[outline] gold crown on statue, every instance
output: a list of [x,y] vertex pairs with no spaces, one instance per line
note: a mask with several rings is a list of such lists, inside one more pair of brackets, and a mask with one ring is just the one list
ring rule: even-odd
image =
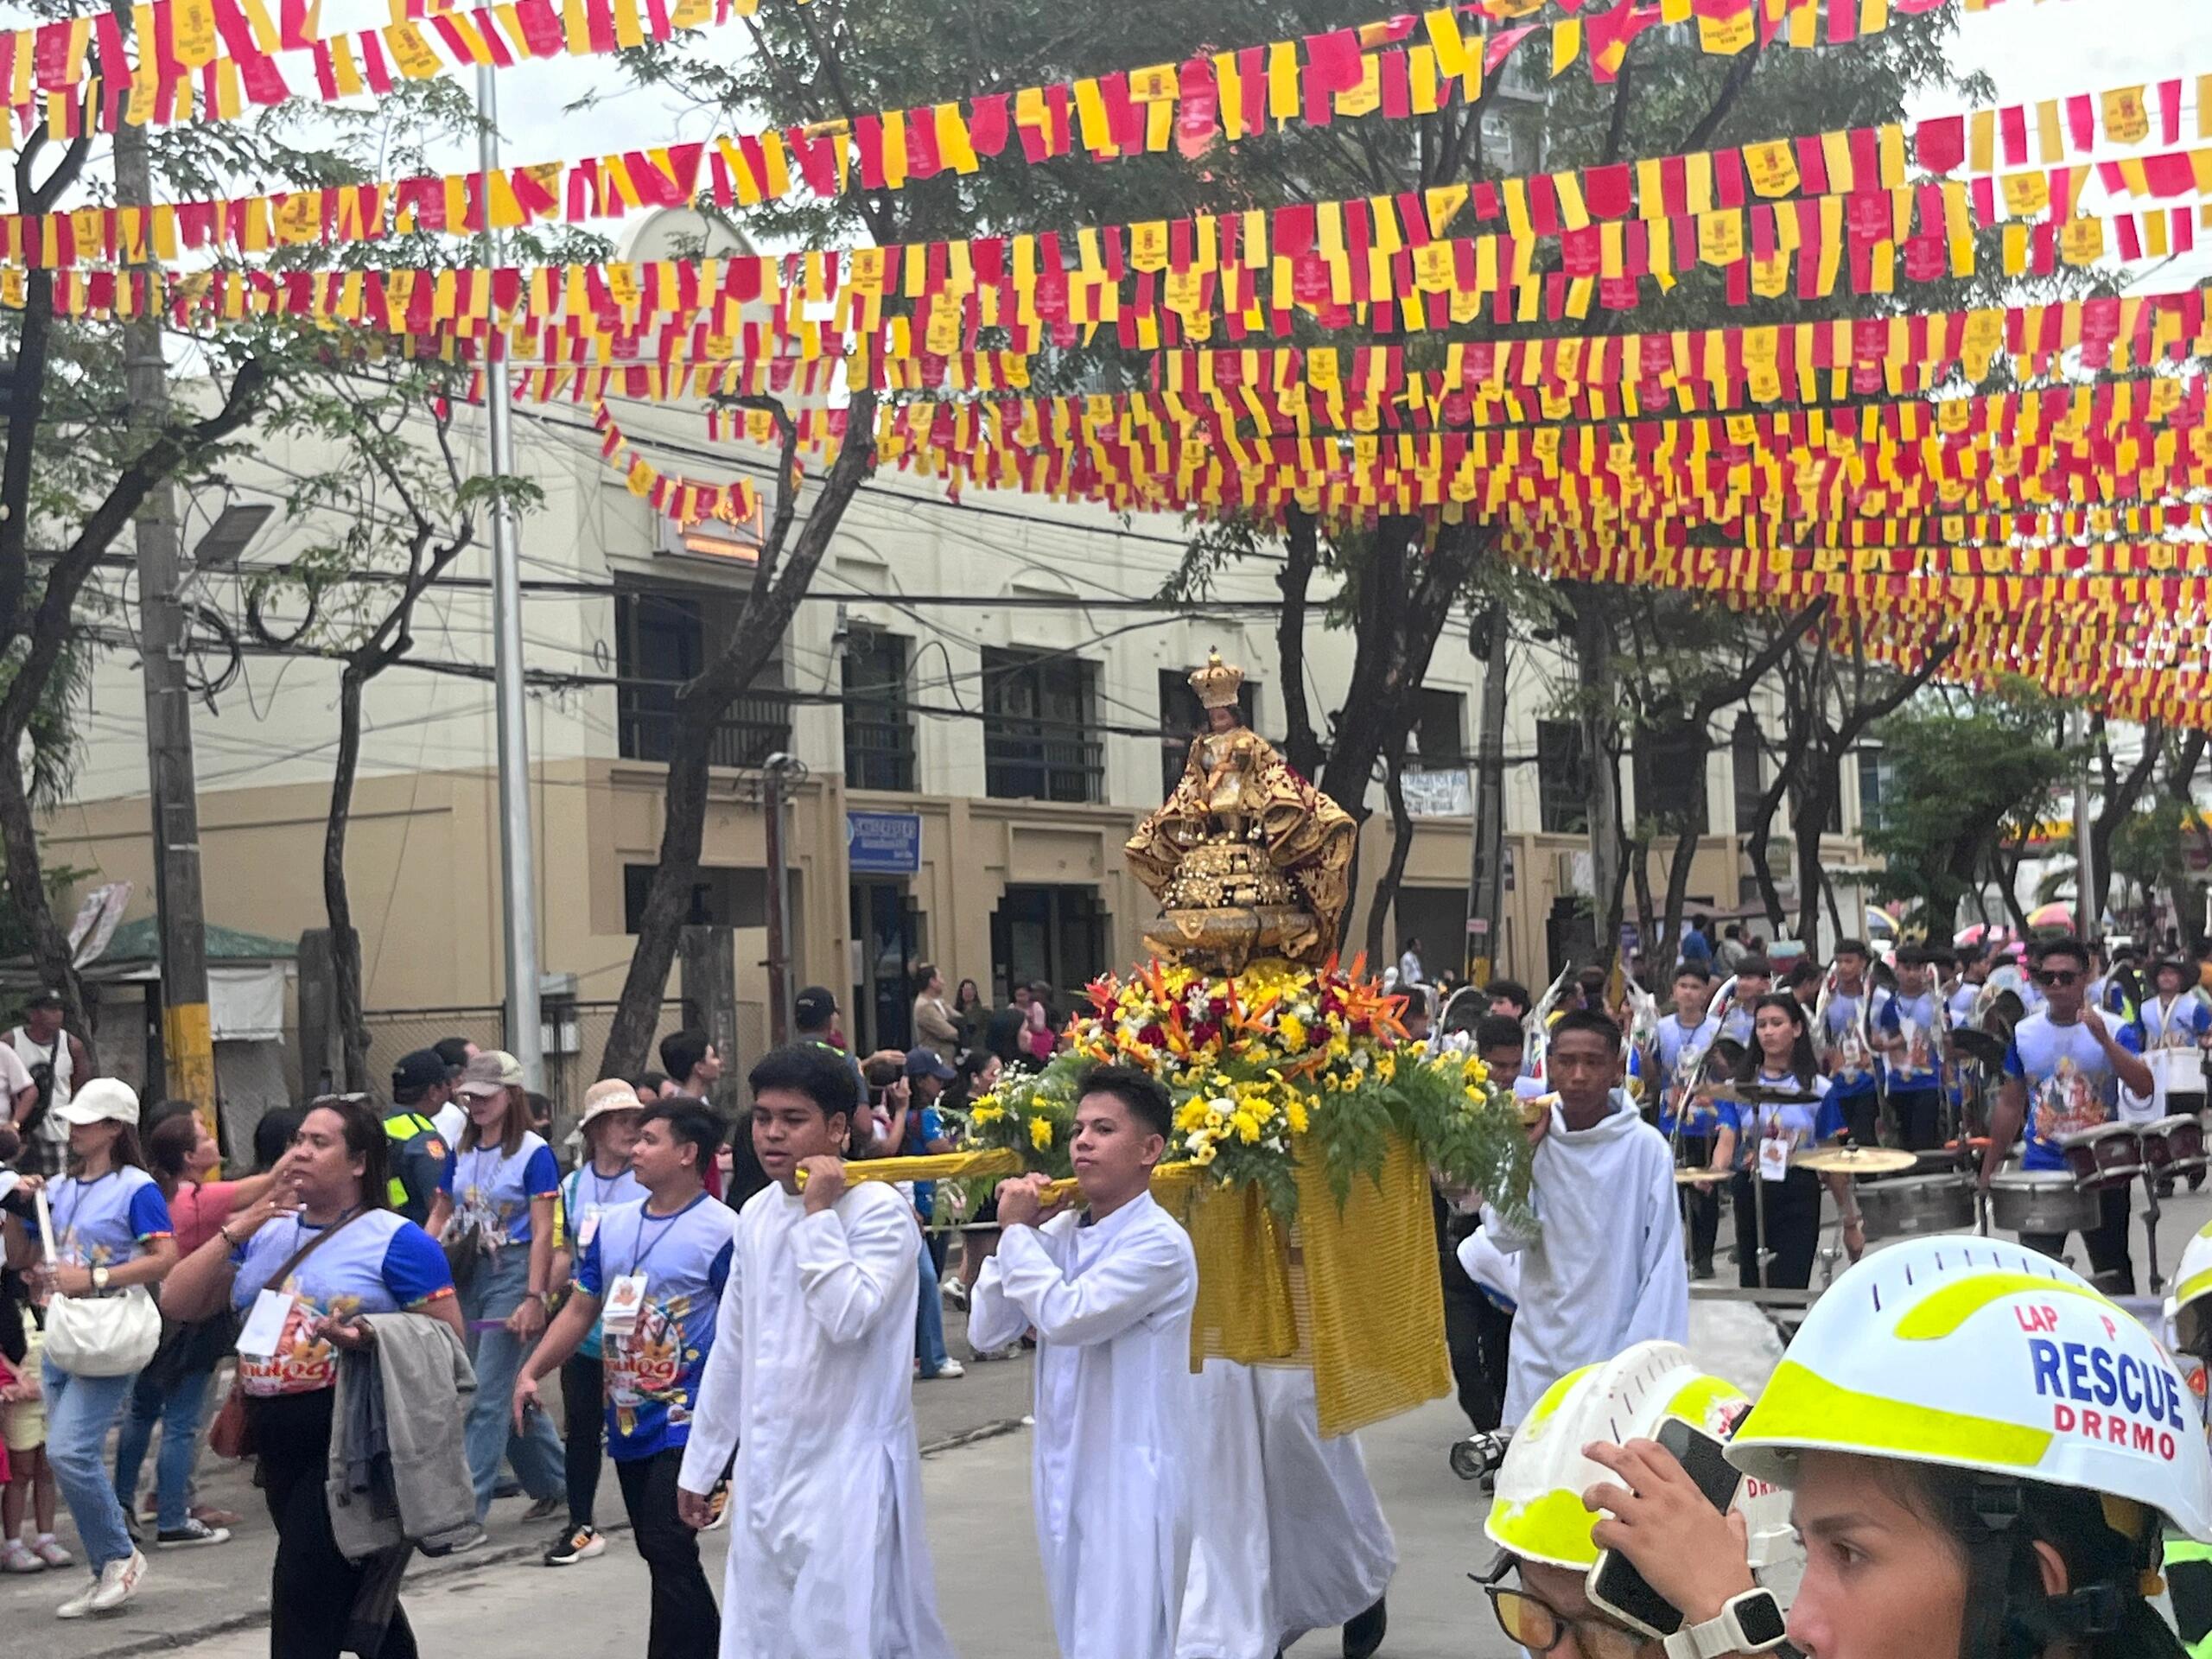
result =
[[1235,708],[1238,703],[1244,671],[1240,667],[1224,663],[1216,648],[1210,651],[1206,666],[1189,675],[1189,683],[1205,709]]

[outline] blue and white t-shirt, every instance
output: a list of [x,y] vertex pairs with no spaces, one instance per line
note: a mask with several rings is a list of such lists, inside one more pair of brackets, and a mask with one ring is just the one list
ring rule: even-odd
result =
[[1732,1002],[1719,1017],[1718,1039],[1736,1042],[1748,1049],[1753,1044],[1755,1027],[1755,1007],[1738,1001]]
[[1874,1092],[1877,1087],[1874,1054],[1862,1024],[1862,1014],[1870,1019],[1878,1017],[1878,1011],[1867,1011],[1864,1005],[1874,993],[1862,982],[1861,991],[1848,994],[1838,988],[1831,994],[1826,1013],[1825,1032],[1830,1072],[1837,1096],[1848,1100]]
[[1737,1137],[1733,1166],[1739,1170],[1758,1170],[1760,1141],[1781,1137],[1789,1141],[1792,1163],[1799,1151],[1813,1149],[1843,1132],[1847,1126],[1831,1079],[1815,1075],[1808,1088],[1791,1073],[1773,1073],[1762,1070],[1758,1080],[1765,1086],[1813,1093],[1819,1097],[1816,1103],[1778,1104],[1749,1103],[1723,1097],[1716,1102],[1721,1127],[1733,1130]]
[[668,1216],[650,1215],[643,1203],[625,1205],[605,1214],[581,1259],[576,1283],[587,1294],[603,1300],[614,1280],[642,1270],[646,1279],[645,1301],[628,1333],[605,1338],[603,1357],[609,1453],[619,1461],[639,1459],[686,1444],[703,1371],[714,1343],[719,1303],[729,1271],[739,1213],[702,1192],[683,1210]]
[[90,1267],[112,1266],[134,1259],[154,1239],[173,1236],[174,1229],[168,1205],[152,1176],[139,1167],[121,1165],[89,1181],[73,1177],[57,1179],[46,1189],[60,1262]]
[[537,1197],[556,1195],[560,1185],[557,1166],[545,1141],[534,1132],[524,1132],[516,1152],[506,1154],[497,1141],[463,1152],[457,1147],[449,1154],[440,1185],[454,1200],[454,1216],[448,1226],[448,1236],[458,1237],[472,1225],[480,1226],[486,1249],[532,1239],[531,1201]]
[[1971,1022],[1974,1007],[1983,987],[1972,982],[1961,982],[1950,995],[1947,1005],[1950,1023],[1955,1027],[1964,1026]]
[[[556,1217],[556,1239],[579,1260],[596,1233],[607,1212],[623,1205],[644,1201],[647,1194],[627,1166],[613,1177],[601,1176],[588,1161],[572,1173],[562,1183]],[[577,1352],[588,1359],[601,1357],[602,1330],[597,1321],[578,1346]]]
[[1935,1034],[1943,1016],[1933,992],[1913,996],[1893,995],[1883,999],[1875,1015],[1878,1027],[1885,1036],[1902,1039],[1903,1047],[1885,1051],[1881,1058],[1891,1090],[1905,1091],[1930,1090],[1939,1086],[1939,1066]]
[[[1694,1089],[1706,1057],[1721,1029],[1721,1021],[1708,1015],[1694,1025],[1684,1026],[1676,1014],[1660,1021],[1654,1037],[1660,1084],[1662,1092],[1657,1128],[1670,1137],[1675,1133],[1676,1104]],[[1701,1103],[1693,1108],[1681,1132],[1695,1135],[1710,1135],[1716,1125],[1713,1108]]]
[[2201,1094],[2205,1089],[2202,1043],[2208,1031],[2212,1031],[2212,1013],[2201,997],[2183,991],[2169,1002],[2155,994],[2143,1003],[2139,1017],[2143,1038],[2143,1052],[2163,1093]]
[[[2023,1080],[2025,1096],[2025,1147],[2021,1164],[2026,1170],[2057,1170],[2065,1165],[2057,1138],[2103,1125],[2113,1117],[2120,1079],[2099,1042],[2082,1022],[2056,1026],[2044,1012],[2028,1014],[2015,1028],[2005,1061],[2005,1077]],[[2107,1027],[2118,1046],[2132,1052],[2140,1052],[2139,1028],[2131,1024]]]
[[232,1291],[232,1307],[244,1313],[266,1287],[295,1297],[275,1352],[266,1357],[238,1357],[238,1382],[248,1395],[263,1396],[309,1392],[334,1385],[336,1357],[328,1342],[308,1338],[308,1326],[326,1314],[387,1313],[414,1308],[454,1293],[446,1255],[421,1227],[391,1211],[373,1211],[332,1225],[344,1230],[312,1250],[279,1286],[268,1281],[321,1231],[297,1215],[266,1223],[230,1256],[237,1271]]

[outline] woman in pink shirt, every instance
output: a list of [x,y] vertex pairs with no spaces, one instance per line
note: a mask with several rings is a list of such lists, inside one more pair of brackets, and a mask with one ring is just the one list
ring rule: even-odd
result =
[[[156,1462],[157,1545],[163,1548],[222,1543],[238,1517],[226,1511],[188,1509],[189,1481],[212,1374],[234,1337],[234,1322],[227,1314],[194,1324],[165,1323],[162,1346],[138,1376],[118,1437],[116,1491],[135,1538],[141,1524],[135,1504],[137,1483],[157,1422],[162,1427],[162,1448]],[[177,1107],[155,1124],[146,1142],[149,1166],[168,1204],[180,1254],[187,1255],[214,1236],[229,1216],[260,1199],[274,1182],[272,1173],[225,1182],[205,1179],[220,1163],[220,1149],[189,1109]]]

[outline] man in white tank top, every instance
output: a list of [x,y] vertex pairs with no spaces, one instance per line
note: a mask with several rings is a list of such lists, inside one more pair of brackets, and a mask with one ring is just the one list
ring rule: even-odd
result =
[[10,1030],[0,1043],[0,1087],[20,1102],[18,1090],[44,1086],[47,1096],[42,1115],[35,1101],[18,1117],[39,1114],[36,1124],[26,1138],[23,1159],[25,1168],[49,1175],[60,1175],[66,1164],[68,1128],[59,1110],[69,1103],[76,1084],[86,1079],[93,1070],[81,1040],[63,1029],[63,1001],[58,990],[41,992],[24,1005],[24,1023]]

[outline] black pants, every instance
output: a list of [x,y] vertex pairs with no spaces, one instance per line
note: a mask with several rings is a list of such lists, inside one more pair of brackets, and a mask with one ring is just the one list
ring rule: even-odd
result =
[[697,1535],[678,1517],[677,1480],[683,1453],[675,1447],[640,1459],[616,1459],[614,1465],[639,1554],[648,1566],[651,1580],[651,1614],[645,1659],[714,1659],[719,1649],[721,1619],[701,1563]]
[[1933,1086],[1905,1090],[1891,1090],[1889,1097],[1892,1117],[1897,1128],[1900,1146],[1906,1150],[1916,1152],[1940,1149],[1943,1144],[1941,1089]]
[[[1792,1168],[1783,1182],[1763,1182],[1767,1237],[1776,1257],[1769,1265],[1765,1282],[1769,1288],[1807,1289],[1819,1241],[1823,1188],[1818,1177],[1811,1171]],[[1759,1195],[1755,1190],[1756,1173],[1740,1170],[1734,1177],[1732,1194],[1741,1287],[1752,1288],[1759,1287]]]
[[[2109,1274],[2125,1279],[2124,1294],[2134,1294],[2135,1278],[2131,1253],[2131,1185],[2119,1185],[2099,1193],[2101,1221],[2095,1228],[2080,1234],[2090,1262],[2090,1278]],[[2063,1255],[2069,1234],[2021,1234],[2018,1238],[2022,1245],[2056,1260]]]
[[1872,1147],[1881,1146],[1879,1094],[1871,1090],[1862,1094],[1845,1097],[1838,1103],[1852,1141],[1859,1147]]
[[[278,1539],[271,1572],[270,1659],[334,1659],[343,1649],[350,1611],[370,1567],[349,1562],[339,1551],[331,1529],[325,1491],[334,1389],[249,1401],[251,1430],[259,1459],[258,1477]],[[360,1659],[416,1659],[417,1648],[404,1610],[395,1603],[380,1645]]]
[[1486,1297],[1462,1267],[1454,1250],[1440,1252],[1446,1344],[1458,1402],[1477,1432],[1491,1432],[1501,1427],[1512,1316]]
[[[1717,1182],[1705,1185],[1688,1185],[1681,1188],[1687,1210],[1691,1262],[1700,1273],[1711,1273],[1720,1217],[1720,1198]],[[1679,1138],[1683,1166],[1703,1169],[1711,1164],[1713,1137],[1684,1134]]]
[[593,1525],[596,1490],[601,1471],[604,1414],[602,1360],[577,1353],[563,1363],[560,1371],[563,1408],[564,1473],[571,1530]]

